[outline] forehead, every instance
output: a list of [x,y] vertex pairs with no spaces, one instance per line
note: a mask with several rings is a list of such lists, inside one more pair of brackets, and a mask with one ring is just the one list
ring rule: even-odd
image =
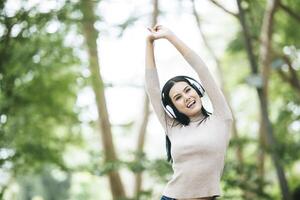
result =
[[181,82],[176,82],[170,90],[169,94],[170,96],[171,97],[175,95],[177,93],[179,93],[183,91],[186,86],[189,86],[189,84],[183,81],[179,81]]

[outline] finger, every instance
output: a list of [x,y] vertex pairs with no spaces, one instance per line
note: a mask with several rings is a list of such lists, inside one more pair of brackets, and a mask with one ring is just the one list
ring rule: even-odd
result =
[[156,31],[152,28],[148,27],[148,30],[152,33],[154,33]]
[[156,24],[154,28],[156,31],[162,27],[163,26],[158,24],[157,25]]

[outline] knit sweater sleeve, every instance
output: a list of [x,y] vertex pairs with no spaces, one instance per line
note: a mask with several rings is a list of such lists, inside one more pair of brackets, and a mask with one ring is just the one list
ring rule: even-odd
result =
[[151,104],[156,115],[160,123],[163,127],[167,134],[167,126],[168,128],[172,120],[165,112],[162,106],[161,99],[161,93],[160,88],[158,75],[157,70],[156,68],[146,68],[145,73],[145,89],[148,96]]
[[200,79],[202,84],[210,99],[212,103],[213,109],[214,110],[213,115],[220,117],[223,119],[233,119],[231,111],[221,90],[217,85],[217,84],[213,78],[207,67],[200,57],[192,50],[191,50],[184,54],[183,55],[184,59],[187,61],[196,72]]

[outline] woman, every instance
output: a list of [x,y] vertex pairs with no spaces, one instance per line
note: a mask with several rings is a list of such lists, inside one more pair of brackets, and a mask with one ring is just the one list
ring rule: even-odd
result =
[[[172,178],[167,184],[163,192],[161,200],[184,200],[191,199],[212,200],[221,195],[220,184],[220,179],[222,174],[226,152],[230,137],[230,129],[232,122],[232,115],[224,96],[212,77],[208,69],[197,54],[184,43],[171,31],[167,28],[161,25],[157,25],[152,28],[148,28],[149,32],[146,41],[146,58],[145,87],[154,110],[158,118],[166,133],[169,153],[168,156],[172,162],[173,174]],[[154,41],[162,38],[167,39],[182,55],[184,58],[197,73],[201,81],[202,85],[192,78],[185,76],[178,76],[171,79],[165,84],[161,93],[160,90],[159,81],[154,56]],[[204,88],[207,93],[211,101],[214,110],[212,114],[207,112],[202,105],[201,97],[204,95]]]

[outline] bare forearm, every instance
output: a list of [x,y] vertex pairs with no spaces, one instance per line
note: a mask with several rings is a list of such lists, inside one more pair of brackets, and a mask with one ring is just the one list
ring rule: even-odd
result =
[[145,62],[146,68],[156,68],[154,53],[154,43],[150,41],[147,40],[146,43],[146,49]]

